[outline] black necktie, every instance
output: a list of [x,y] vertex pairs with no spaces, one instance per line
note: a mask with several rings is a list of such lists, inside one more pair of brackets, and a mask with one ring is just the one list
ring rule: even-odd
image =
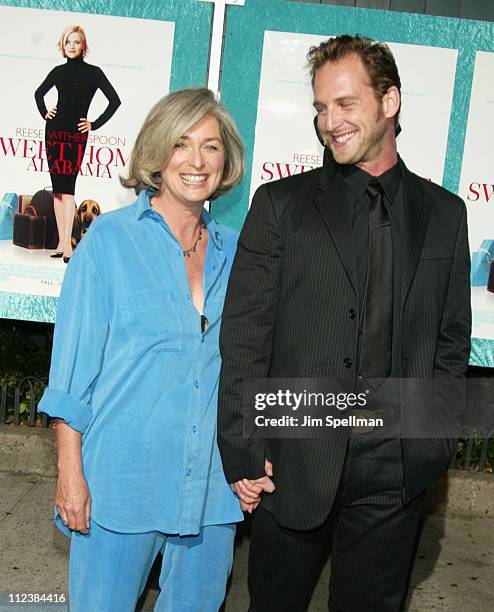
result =
[[369,218],[369,247],[367,280],[365,290],[361,345],[360,372],[365,378],[384,378],[389,375],[391,367],[393,310],[393,253],[391,227],[388,214],[384,204],[382,187],[377,179],[371,179],[366,191],[370,197]]

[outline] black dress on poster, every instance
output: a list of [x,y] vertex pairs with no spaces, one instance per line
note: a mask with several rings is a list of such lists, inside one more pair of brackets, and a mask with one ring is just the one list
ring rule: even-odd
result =
[[[121,103],[117,93],[104,73],[99,67],[85,63],[84,59],[88,51],[86,35],[82,27],[74,25],[64,29],[58,42],[58,46],[67,63],[56,67],[51,71],[35,92],[35,99],[39,112],[46,122],[45,131],[45,141],[46,153],[53,191],[55,213],[59,238],[57,249],[51,257],[63,257],[65,264],[69,261],[72,251],[71,237],[75,208],[75,186],[84,158],[89,132],[102,126],[113,116]],[[94,121],[90,121],[87,117],[91,101],[99,88],[106,97],[109,102],[104,112]],[[54,86],[57,90],[58,96],[56,106],[50,109],[46,108],[44,97]]]
[[120,105],[120,100],[115,90],[103,72],[99,67],[88,64],[80,56],[73,59],[67,58],[66,64],[54,68],[35,92],[36,103],[40,113],[44,119],[48,111],[44,102],[44,96],[52,87],[56,87],[58,92],[57,113],[53,118],[46,121],[45,134],[45,144],[52,185],[54,193],[75,194],[75,185],[78,172],[83,159],[89,133],[81,133],[78,129],[79,121],[87,116],[90,104],[97,90],[101,90],[108,100],[107,108],[96,120],[91,122],[92,130],[98,129],[110,119]]

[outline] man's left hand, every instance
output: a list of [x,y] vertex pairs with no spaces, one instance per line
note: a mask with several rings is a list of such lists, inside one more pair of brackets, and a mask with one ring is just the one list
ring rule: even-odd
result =
[[266,475],[255,480],[243,479],[236,482],[231,485],[232,489],[239,498],[242,511],[251,513],[256,509],[260,502],[260,495],[262,492],[271,493],[275,490],[275,484],[271,478],[273,475],[273,467],[271,462],[265,459],[265,471]]

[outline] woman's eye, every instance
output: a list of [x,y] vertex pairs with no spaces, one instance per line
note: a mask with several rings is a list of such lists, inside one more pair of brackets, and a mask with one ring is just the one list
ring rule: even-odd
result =
[[219,150],[219,147],[216,145],[210,144],[205,148],[209,151],[214,152]]
[[185,146],[186,146],[184,142],[177,142],[174,146],[174,148],[180,149],[181,148],[185,148]]

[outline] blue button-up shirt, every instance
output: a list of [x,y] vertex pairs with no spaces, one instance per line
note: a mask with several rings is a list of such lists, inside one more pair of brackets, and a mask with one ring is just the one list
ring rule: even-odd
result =
[[200,316],[193,304],[182,249],[161,215],[150,207],[151,192],[142,192],[133,205],[99,216],[75,251],[66,272],[58,308],[49,384],[40,404],[40,410],[63,420],[82,434],[82,453],[84,470],[92,498],[91,512],[93,520],[106,529],[131,533],[158,531],[168,534],[196,534],[202,526],[235,522],[243,519],[238,501],[225,480],[216,441],[216,413],[219,370],[219,327],[225,292],[237,241],[237,232],[216,223],[204,210],[203,219],[208,231],[208,242],[204,268],[204,314],[210,324],[202,334]]

